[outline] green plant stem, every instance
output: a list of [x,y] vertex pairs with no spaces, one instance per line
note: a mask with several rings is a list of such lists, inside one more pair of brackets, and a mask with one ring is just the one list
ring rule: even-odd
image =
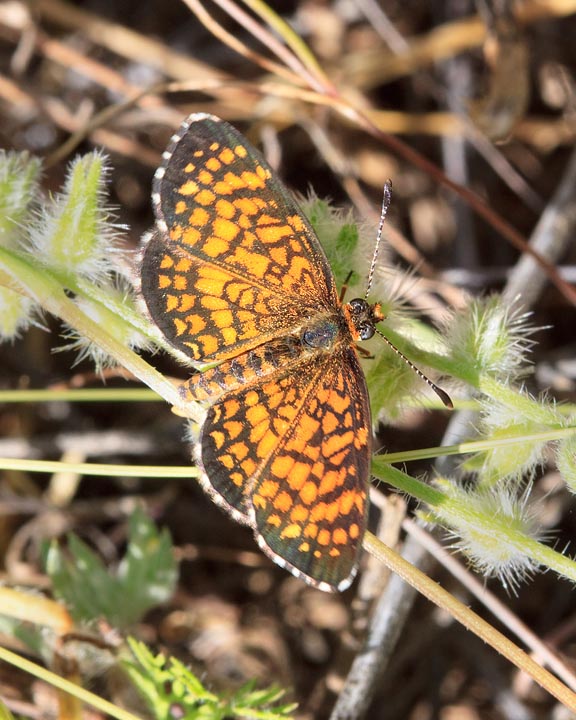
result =
[[7,404],[55,402],[53,401],[72,402],[158,402],[162,400],[156,392],[146,388],[99,388],[45,389],[22,389],[0,390],[0,403]]
[[[0,390],[0,403],[35,403],[59,401],[80,402],[158,402],[162,399],[152,390],[145,388],[131,388],[89,387],[91,388],[43,389],[20,389]],[[416,455],[401,453],[399,457],[389,462],[404,461],[491,449],[493,445],[484,446],[480,440],[469,443],[463,443],[459,445],[436,447],[415,451]],[[442,403],[434,398],[420,398],[408,397],[405,406],[435,410],[444,410]],[[544,433],[531,435],[527,437],[555,439],[565,437],[573,432],[569,427]],[[479,410],[479,400],[453,398],[456,410],[464,409]],[[563,417],[569,417],[576,414],[576,405],[568,403],[556,407],[556,412]],[[517,437],[507,439],[500,439],[496,442],[509,443],[518,442]]]
[[517,412],[519,418],[523,420],[528,420],[534,423],[540,423],[548,425],[553,424],[560,426],[555,406],[546,406],[538,402],[525,393],[517,390],[500,382],[489,376],[484,375],[479,377],[477,387],[480,392],[513,409]]
[[536,663],[533,659],[501,633],[459,601],[435,582],[370,533],[366,533],[364,547],[380,561],[407,582],[419,592],[460,622],[466,627],[493,647],[517,667],[523,670],[552,695],[572,711],[576,711],[576,695],[553,675]]
[[40,472],[44,473],[69,472],[83,475],[104,476],[114,476],[186,479],[197,476],[197,469],[192,466],[141,466],[114,464],[82,463],[11,458],[0,458],[0,469],[27,472]]
[[67,296],[59,282],[44,268],[34,265],[26,259],[0,246],[0,282],[18,291],[23,291],[40,305],[45,310],[59,317],[80,333],[87,337],[117,361],[119,365],[127,369],[185,415],[189,415],[195,410],[191,405],[183,406],[177,387],[135,353],[126,347],[79,309],[77,305]]
[[382,453],[374,457],[386,463],[395,463],[426,459],[433,459],[443,456],[450,456],[494,450],[500,447],[518,444],[549,442],[576,435],[576,427],[566,427],[541,432],[482,440],[465,442],[450,446],[439,446],[415,450],[392,453]]
[[464,521],[482,528],[484,533],[503,538],[505,542],[517,547],[521,552],[530,556],[546,567],[571,580],[576,583],[576,562],[528,536],[518,532],[506,519],[480,512],[474,504],[464,501],[457,495],[452,496],[426,484],[389,465],[381,458],[374,458],[372,464],[372,472],[379,479],[387,482],[397,489],[408,494],[426,504],[432,511],[437,510],[444,520],[454,518],[452,526],[456,528]]
[[65,679],[46,669],[0,646],[0,659],[10,664],[67,693],[84,703],[91,705],[102,713],[120,720],[142,720],[137,716],[120,708],[70,681]]

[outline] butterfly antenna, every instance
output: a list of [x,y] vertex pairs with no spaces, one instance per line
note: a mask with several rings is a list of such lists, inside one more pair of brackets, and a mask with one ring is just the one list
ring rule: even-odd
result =
[[432,389],[440,399],[445,406],[450,409],[454,408],[453,403],[449,395],[432,381],[401,352],[386,336],[376,329],[377,333],[396,354]]
[[366,289],[364,299],[367,299],[372,283],[381,242],[384,222],[391,202],[392,190],[392,183],[389,179],[384,185],[381,213],[372,260],[368,275]]
[[[364,299],[366,300],[371,288],[377,260],[382,238],[383,228],[386,216],[391,203],[392,189],[392,183],[390,179],[384,184],[381,214],[376,239],[375,247],[367,280],[367,285]],[[447,408],[453,409],[453,403],[449,395],[432,381],[401,352],[383,333],[376,329],[377,333],[396,354],[428,385],[436,394]]]

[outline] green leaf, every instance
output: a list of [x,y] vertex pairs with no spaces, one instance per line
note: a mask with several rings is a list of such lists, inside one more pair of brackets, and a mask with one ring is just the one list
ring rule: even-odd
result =
[[46,568],[53,584],[55,596],[67,603],[74,620],[88,622],[103,617],[116,627],[124,628],[138,621],[151,608],[167,600],[173,593],[177,578],[177,565],[173,555],[170,537],[166,530],[159,533],[152,522],[138,508],[130,518],[129,539],[126,554],[115,574],[108,570],[98,556],[84,543],[71,533],[68,539],[68,557],[54,542],[47,553]]
[[310,198],[302,202],[303,211],[313,227],[328,258],[329,263],[336,280],[337,287],[343,286],[347,282],[351,286],[358,284],[358,276],[356,272],[348,279],[356,263],[354,254],[358,245],[359,233],[357,225],[351,221],[351,214],[332,207],[328,202],[315,198]]
[[[38,195],[38,179],[41,169],[40,159],[30,157],[27,153],[6,152],[0,149],[0,247],[14,250],[22,243],[26,236],[26,221],[30,214],[30,205],[33,198]],[[0,340],[13,340],[30,324],[35,305],[29,298],[7,287],[0,287]]]
[[382,343],[381,347],[369,348],[378,352],[375,356],[362,361],[369,391],[372,416],[375,421],[384,414],[390,418],[396,418],[401,412],[405,404],[406,397],[418,392],[415,387],[418,382],[418,378],[414,372],[399,355]]
[[128,593],[128,601],[136,608],[140,608],[142,616],[149,608],[167,601],[173,594],[178,576],[178,567],[174,557],[170,534],[166,529],[159,533],[153,522],[139,508],[130,517],[129,542],[126,554],[118,569],[118,578],[123,587],[123,592]]
[[0,338],[3,340],[13,340],[23,331],[27,328],[30,323],[35,306],[32,300],[27,297],[8,288],[0,286]]
[[576,493],[576,434],[566,439],[559,443],[556,450],[557,466],[568,488],[572,493]]

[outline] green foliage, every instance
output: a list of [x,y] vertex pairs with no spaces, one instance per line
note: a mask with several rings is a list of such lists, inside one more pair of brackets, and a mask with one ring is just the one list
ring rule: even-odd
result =
[[358,246],[359,236],[358,225],[354,223],[351,215],[335,209],[327,202],[312,196],[300,203],[303,211],[314,229],[326,253],[338,287],[342,287],[346,282],[353,287],[359,282],[359,276],[355,269],[354,257]]
[[30,236],[35,252],[44,263],[60,272],[84,275],[92,278],[105,275],[112,270],[107,255],[112,248],[113,234],[113,225],[107,221],[108,214],[104,208],[107,168],[107,161],[100,153],[95,152],[77,158],[71,163],[62,192],[43,204]]
[[14,340],[30,323],[34,308],[34,304],[26,297],[6,287],[0,287],[0,336],[8,340]]
[[576,495],[576,434],[565,439],[558,444],[556,456],[558,469],[565,481],[569,490]]
[[26,223],[30,218],[31,205],[33,200],[38,194],[38,182],[42,164],[38,158],[34,158],[25,153],[6,152],[0,149],[0,245],[7,247],[15,247]]
[[413,395],[418,395],[421,389],[418,378],[409,366],[396,354],[386,346],[375,356],[362,361],[363,367],[367,381],[373,418],[375,423],[385,418],[397,419],[405,406],[406,397]]
[[501,484],[495,487],[479,486],[466,490],[449,481],[437,477],[435,485],[448,493],[451,502],[446,506],[441,503],[434,508],[435,519],[446,527],[454,529],[454,543],[468,558],[475,568],[485,576],[498,577],[505,588],[515,592],[519,583],[535,573],[539,563],[532,557],[524,538],[538,537],[538,530],[533,511],[527,503],[527,493],[518,494],[514,488]]
[[[482,429],[487,430],[485,436],[493,441],[491,448],[465,460],[462,466],[466,471],[478,472],[479,484],[491,486],[504,481],[505,485],[508,481],[520,483],[524,480],[532,477],[537,467],[542,464],[547,445],[545,441],[522,442],[523,438],[545,431],[546,427],[541,425],[537,426],[527,421],[512,422],[489,428],[485,417]],[[508,440],[515,437],[520,441],[515,444],[499,443],[500,440]]]
[[175,658],[166,659],[162,654],[154,656],[148,648],[142,643],[129,638],[129,644],[135,659],[123,663],[129,676],[149,707],[156,720],[171,720],[175,717],[182,717],[188,720],[221,720],[240,719],[277,720],[290,718],[297,706],[293,704],[278,705],[279,700],[286,694],[284,690],[274,687],[262,690],[255,689],[254,683],[249,683],[238,690],[228,698],[220,698],[206,689],[195,675]]
[[[63,190],[48,199],[37,189],[41,163],[26,153],[7,153],[0,151],[0,339],[12,340],[31,324],[33,317],[48,309],[64,318],[73,315],[69,333],[80,352],[80,357],[91,356],[98,369],[110,363],[107,347],[95,342],[77,309],[87,314],[125,347],[145,347],[145,336],[157,335],[135,307],[134,290],[124,279],[119,260],[121,254],[116,239],[118,230],[106,201],[107,161],[98,151],[76,159],[70,166]],[[75,305],[66,313],[64,305],[71,303]],[[58,291],[67,293],[65,297],[59,298]]]
[[0,720],[14,720],[14,717],[6,705],[0,700]]
[[446,325],[446,340],[451,352],[451,358],[459,375],[474,385],[481,374],[492,374],[508,382],[527,374],[527,354],[533,344],[531,337],[533,329],[527,322],[528,315],[522,313],[520,307],[511,307],[496,294],[489,297],[471,299],[466,309],[461,312],[452,314]]
[[[41,168],[39,159],[30,157],[27,153],[16,153],[0,150],[0,247],[14,249],[26,240],[25,232],[26,224],[32,217],[31,205],[34,198],[38,193],[38,180]],[[7,287],[0,286],[0,339],[14,340],[30,323],[36,307],[31,299]]]
[[149,609],[168,600],[173,593],[177,579],[177,567],[169,534],[166,530],[158,532],[153,523],[141,510],[137,509],[130,518],[127,550],[115,573],[111,573],[96,554],[74,535],[68,536],[68,555],[54,543],[50,547],[46,560],[46,569],[52,581],[55,596],[67,604],[74,619],[83,622],[89,622],[103,617],[116,628],[126,628],[140,620]]

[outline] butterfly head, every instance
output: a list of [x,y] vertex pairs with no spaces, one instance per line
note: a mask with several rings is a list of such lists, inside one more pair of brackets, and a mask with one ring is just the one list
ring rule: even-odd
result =
[[360,298],[355,298],[344,305],[344,311],[349,323],[354,341],[368,340],[376,333],[376,324],[384,319],[380,304],[376,303],[371,305],[367,300]]

